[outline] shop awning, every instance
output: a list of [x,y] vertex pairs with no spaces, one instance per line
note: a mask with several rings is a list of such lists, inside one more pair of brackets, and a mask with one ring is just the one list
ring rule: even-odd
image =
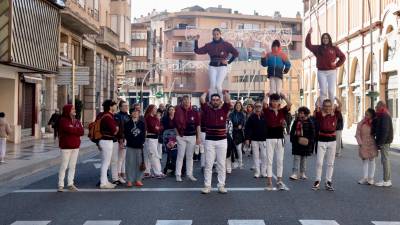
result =
[[36,84],[37,83],[41,83],[43,79],[42,80],[42,75],[40,74],[23,74],[23,81],[26,83],[32,83]]

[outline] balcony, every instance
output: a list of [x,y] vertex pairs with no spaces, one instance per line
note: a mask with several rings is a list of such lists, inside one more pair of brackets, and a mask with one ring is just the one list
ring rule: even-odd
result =
[[98,10],[89,8],[85,5],[81,5],[77,0],[67,0],[65,4],[67,6],[62,10],[60,12],[62,25],[67,28],[80,34],[99,34],[100,31],[99,14]]
[[183,68],[185,69],[179,68],[175,68],[171,71],[175,74],[195,74],[196,72],[196,68]]
[[121,42],[119,44],[119,53],[120,55],[124,55],[127,56],[131,54],[131,48],[127,43]]
[[186,36],[186,30],[189,29],[196,29],[196,26],[189,25],[185,26],[181,26],[177,25],[176,27],[165,30],[165,32],[171,33],[172,36],[178,37],[182,37]]
[[175,48],[174,46],[174,51],[172,51],[176,54],[185,55],[192,55],[196,54],[194,52],[194,46],[176,46]]
[[113,31],[110,28],[102,26],[100,30],[100,34],[97,36],[96,41],[99,45],[110,51],[114,53],[119,53],[119,36]]
[[173,92],[185,92],[189,91],[192,92],[196,90],[196,86],[194,81],[192,82],[186,82],[182,83],[178,82],[178,79],[177,82],[176,81],[173,87]]

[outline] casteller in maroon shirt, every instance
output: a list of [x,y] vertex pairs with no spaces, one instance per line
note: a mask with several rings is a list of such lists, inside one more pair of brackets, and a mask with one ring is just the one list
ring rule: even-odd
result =
[[155,116],[150,115],[145,118],[145,122],[147,134],[147,138],[152,138],[157,139],[162,129],[161,123],[159,119]]
[[197,131],[197,127],[200,126],[200,118],[199,113],[192,110],[192,106],[187,109],[182,105],[176,107],[176,111],[174,117],[174,122],[177,130],[180,136],[192,136],[196,135]]
[[230,103],[224,103],[221,107],[217,108],[213,108],[207,103],[202,103],[201,105],[201,109],[203,112],[204,120],[206,128],[206,140],[222,140],[227,138],[227,134],[226,127],[227,116],[230,110]]
[[263,114],[266,122],[267,130],[267,139],[280,139],[284,138],[284,126],[285,120],[287,116],[290,111],[290,107],[286,106],[281,108],[280,108],[276,111],[271,108],[272,107],[264,108],[263,110]]
[[68,104],[63,107],[63,113],[60,119],[59,124],[59,145],[60,149],[78,149],[80,146],[81,142],[80,137],[84,135],[84,130],[80,121],[74,118],[71,118],[70,114],[73,107],[73,105],[69,104]]

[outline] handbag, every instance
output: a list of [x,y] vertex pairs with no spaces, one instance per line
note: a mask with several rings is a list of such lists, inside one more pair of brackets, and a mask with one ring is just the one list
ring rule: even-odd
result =
[[304,137],[303,134],[303,126],[301,129],[301,137],[298,138],[298,143],[303,146],[308,146],[309,142],[308,138]]
[[144,160],[144,155],[143,150],[142,148],[141,153],[142,161],[139,167],[139,170],[142,172],[146,170],[146,166]]

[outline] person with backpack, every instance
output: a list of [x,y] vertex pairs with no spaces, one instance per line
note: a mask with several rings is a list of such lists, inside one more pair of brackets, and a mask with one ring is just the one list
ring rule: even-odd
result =
[[137,187],[142,187],[143,185],[142,181],[144,166],[143,168],[144,162],[143,148],[144,146],[146,133],[145,124],[143,121],[139,120],[140,115],[140,111],[133,108],[130,109],[131,119],[124,124],[124,135],[126,140],[126,144],[127,148],[125,165],[126,171],[126,177],[127,181],[126,186],[131,188],[134,184]]
[[262,53],[261,64],[264,67],[268,67],[267,71],[270,85],[270,89],[269,93],[270,95],[275,93],[280,94],[282,90],[283,75],[289,72],[291,64],[286,54],[282,52],[280,40],[274,40],[271,47],[272,52],[268,53],[264,52]]
[[117,172],[118,180],[114,182],[124,184],[126,183],[125,179],[125,172],[126,146],[126,142],[124,134],[124,129],[125,123],[126,123],[132,119],[128,113],[128,103],[125,101],[121,100],[118,105],[120,111],[114,115],[114,119],[118,125],[119,129],[119,130],[116,136],[118,141],[118,151],[113,151],[113,155],[111,164],[114,176],[117,176],[115,175]]
[[[109,182],[107,175],[107,172],[110,165],[112,159],[113,151],[118,151],[118,145],[116,136],[119,130],[118,124],[114,119],[114,115],[116,111],[117,104],[112,100],[105,100],[102,105],[103,107],[103,113],[99,114],[96,120],[100,121],[100,133],[102,134],[98,145],[101,151],[102,161],[100,177],[100,189],[111,189],[115,188],[115,184]],[[114,181],[119,179],[117,175],[116,178],[114,173],[112,178]]]
[[148,178],[151,177],[151,169],[152,169],[155,177],[159,179],[165,178],[165,176],[162,172],[161,167],[160,157],[158,151],[158,138],[162,129],[160,120],[157,116],[157,109],[155,105],[152,104],[147,107],[144,117],[146,126],[146,137],[144,149],[144,158],[146,166],[146,170],[144,176]]
[[265,118],[264,118],[262,109],[262,104],[258,101],[255,105],[255,110],[248,119],[246,123],[244,131],[245,131],[245,146],[250,146],[251,145],[253,161],[254,171],[254,178],[259,178],[260,176],[267,177],[267,167],[266,163],[267,161],[266,144],[267,130]]
[[79,149],[81,142],[80,137],[84,135],[84,130],[82,125],[80,121],[75,118],[76,114],[75,108],[72,104],[68,104],[63,107],[62,117],[59,120],[59,145],[61,152],[62,163],[61,163],[58,175],[59,180],[58,183],[58,192],[64,192],[64,181],[67,168],[68,170],[68,179],[67,183],[69,191],[78,191],[78,188],[74,184],[75,169],[79,153]]
[[329,191],[334,191],[332,179],[334,168],[335,157],[336,149],[336,131],[339,114],[341,110],[341,103],[337,97],[336,100],[338,104],[334,109],[333,102],[329,99],[324,99],[321,110],[318,106],[318,101],[316,104],[315,118],[319,128],[318,139],[318,147],[316,167],[316,176],[314,184],[312,188],[314,190],[320,190],[320,185],[324,160],[325,155],[327,155],[327,162],[325,188]]
[[304,180],[307,179],[306,173],[306,161],[308,156],[312,155],[314,146],[315,135],[315,131],[313,123],[309,117],[311,111],[306,107],[300,107],[298,110],[298,114],[295,120],[292,125],[290,133],[290,140],[292,144],[293,166],[293,172],[289,179],[294,180],[298,180],[299,178]]
[[[285,188],[282,181],[283,171],[284,145],[284,130],[286,126],[286,118],[288,113],[290,113],[291,103],[286,97],[283,93],[279,94],[275,94],[269,95],[269,103],[268,100],[267,95],[264,101],[264,106],[263,113],[265,118],[267,129],[266,147],[267,149],[267,185],[266,190],[270,191],[274,189],[272,182],[273,171],[272,166],[273,164],[274,154],[276,154],[277,180],[277,190],[285,190]],[[286,102],[286,106],[281,107],[281,98]]]
[[200,144],[200,117],[198,113],[192,109],[190,100],[189,96],[185,95],[182,99],[182,103],[175,108],[174,122],[175,124],[177,134],[178,154],[176,164],[176,169],[175,173],[177,182],[182,182],[181,175],[184,157],[186,161],[186,172],[187,178],[191,181],[198,181],[193,175],[193,157],[196,144]]
[[7,141],[7,137],[11,134],[11,130],[10,126],[5,117],[5,113],[4,112],[0,112],[0,164],[3,163],[5,163],[6,147]]

